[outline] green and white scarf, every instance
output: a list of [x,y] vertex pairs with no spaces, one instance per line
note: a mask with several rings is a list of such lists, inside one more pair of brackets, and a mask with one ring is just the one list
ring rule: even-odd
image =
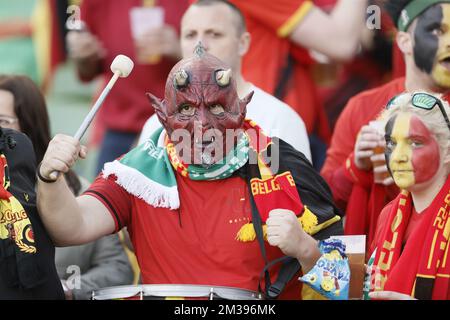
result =
[[[166,134],[162,128],[154,133],[148,140],[135,148],[119,159],[105,164],[103,171],[103,177],[106,178],[114,174],[117,178],[116,183],[133,195],[143,200],[150,205],[154,207],[170,208],[172,210],[179,208],[180,204],[176,179],[174,170],[174,166],[168,155],[167,146],[162,147],[158,145],[158,141],[161,136]],[[231,176],[234,172],[245,165],[248,160],[249,141],[247,135],[243,134],[239,140],[235,148],[229,152],[224,161],[213,165],[209,168],[193,165],[185,166],[186,170],[183,171],[175,167],[179,171],[184,175],[193,180],[215,180],[224,179]]]

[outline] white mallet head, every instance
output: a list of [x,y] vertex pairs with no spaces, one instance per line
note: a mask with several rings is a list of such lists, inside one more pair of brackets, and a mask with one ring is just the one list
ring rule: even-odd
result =
[[116,56],[111,65],[111,71],[114,73],[119,73],[119,76],[123,78],[128,77],[129,73],[130,74],[134,67],[134,62],[128,57],[124,55],[119,55],[117,56]]

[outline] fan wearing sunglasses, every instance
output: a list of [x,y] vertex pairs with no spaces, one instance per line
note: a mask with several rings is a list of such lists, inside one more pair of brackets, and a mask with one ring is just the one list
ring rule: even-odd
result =
[[450,240],[450,125],[448,116],[450,112],[449,104],[437,96],[422,92],[412,94],[404,94],[394,99],[382,116],[386,124],[385,129],[386,150],[385,155],[390,174],[401,191],[397,197],[383,209],[379,219],[375,238],[372,248],[373,253],[369,262],[371,273],[370,297],[377,299],[450,299],[450,260],[449,254]]
[[337,122],[325,164],[321,172],[333,191],[335,202],[346,211],[345,233],[350,234],[367,234],[368,245],[372,242],[379,214],[384,206],[397,196],[399,190],[390,176],[382,153],[376,154],[376,149],[385,147],[383,136],[377,129],[369,125],[371,121],[375,120],[391,98],[403,92],[414,92],[420,90],[442,94],[444,100],[449,101],[450,95],[450,0],[386,0],[386,7],[398,29],[396,41],[403,54],[406,66],[406,76],[392,81],[381,87],[364,92],[352,98],[344,109]]

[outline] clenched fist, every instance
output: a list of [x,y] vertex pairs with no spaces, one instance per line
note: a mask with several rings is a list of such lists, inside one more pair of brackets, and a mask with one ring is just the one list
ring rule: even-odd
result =
[[285,255],[297,258],[301,255],[301,247],[303,241],[307,235],[305,231],[302,228],[294,212],[284,209],[276,209],[269,212],[269,217],[266,222],[267,228],[267,239],[270,245],[279,247]]
[[393,178],[391,177],[385,160],[385,156],[384,151],[383,153],[375,154],[370,157],[370,159],[372,162],[373,166],[373,170],[374,182],[386,186],[392,185],[394,182]]
[[355,144],[354,153],[354,160],[355,164],[359,169],[364,170],[370,170],[374,167],[370,157],[374,155],[374,149],[378,147],[383,144],[383,137],[373,128],[368,125],[362,127],[358,136],[357,140]]
[[42,177],[48,180],[57,180],[58,176],[58,172],[63,173],[67,173],[74,164],[78,158],[86,158],[87,150],[85,146],[81,146],[78,140],[70,136],[58,134],[50,142],[39,169]]
[[293,211],[282,209],[276,209],[269,212],[269,217],[266,222],[267,228],[267,239],[270,245],[279,247],[282,252],[286,255],[297,259],[301,264],[303,272],[306,273],[311,270],[319,258],[321,254],[318,248],[316,240],[305,232],[301,226],[296,216]]

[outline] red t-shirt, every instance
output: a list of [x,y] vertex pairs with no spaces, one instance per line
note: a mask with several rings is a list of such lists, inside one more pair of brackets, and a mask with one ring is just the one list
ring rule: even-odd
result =
[[336,124],[330,147],[327,152],[327,158],[321,173],[331,188],[335,201],[339,203],[344,208],[354,184],[345,177],[346,161],[353,151],[357,136],[362,127],[377,117],[384,108],[391,98],[405,91],[405,79],[401,78],[392,81],[381,87],[366,91],[352,98],[342,112]]
[[[240,228],[251,219],[248,189],[245,180],[236,177],[215,181],[194,181],[182,177],[176,174],[181,206],[177,211],[163,208],[155,208],[128,193],[114,182],[114,178],[104,179],[99,177],[85,194],[96,197],[108,208],[116,224],[116,231],[127,225],[142,274],[143,284],[190,284],[234,287],[257,291],[259,276],[264,266],[262,255],[257,241],[242,243],[235,239]],[[296,276],[287,287],[281,298],[299,299],[301,290],[299,282]],[[266,242],[266,250],[269,261],[282,256],[281,252],[278,248],[270,246]],[[276,273],[276,269],[271,274],[274,282]]]
[[[176,61],[167,58],[163,58],[160,63],[152,65],[141,65],[136,63],[134,68],[129,77],[119,80],[109,95],[100,111],[98,120],[104,123],[106,128],[127,132],[139,133],[145,122],[153,113],[153,109],[144,93],[149,92],[161,98],[164,96],[164,88],[167,76]],[[127,0],[115,1],[93,0],[84,0],[81,9],[81,19],[85,21],[90,31],[97,36],[107,50],[107,56],[102,62],[102,68],[105,81],[109,81],[111,76],[110,65],[117,54],[123,54],[128,56],[136,62],[134,46],[132,39],[130,21],[130,8],[142,6],[143,0]],[[181,18],[188,5],[188,0],[157,0],[155,5],[165,8],[165,23],[174,26],[178,31]]]
[[403,244],[407,241],[410,235],[412,234],[419,224],[423,215],[417,212],[413,206],[412,211],[408,224],[408,225],[405,231],[404,239],[403,240]]
[[[346,165],[346,161],[353,151],[357,136],[362,127],[371,121],[376,119],[378,115],[382,112],[389,100],[395,96],[406,91],[405,86],[405,78],[398,78],[380,87],[363,92],[352,98],[345,107],[338,120],[333,135],[331,145],[327,152],[327,158],[321,173],[331,188],[335,201],[339,203],[346,203],[352,189],[352,183],[345,175]],[[447,94],[444,98],[449,101],[450,96]],[[360,173],[364,176],[364,170]]]
[[308,51],[291,43],[289,37],[294,28],[308,13],[313,6],[313,2],[308,0],[231,0],[243,13],[246,19],[248,29],[252,37],[251,46],[243,61],[243,74],[246,79],[267,92],[274,94],[283,70],[287,63],[287,58],[290,52],[296,61],[291,79],[287,84],[286,94],[283,100],[293,108],[302,118],[305,123],[308,133],[318,132],[323,139],[328,140],[330,134],[328,124],[323,106],[319,102],[314,82],[307,67],[314,62],[309,56]]
[[[381,237],[382,237],[386,229],[391,227],[387,221],[391,212],[392,208],[395,204],[395,200],[386,205],[380,214],[377,225],[375,236],[371,244],[369,249],[370,255],[373,255],[374,250],[377,248],[377,244],[381,241]],[[408,225],[405,231],[402,241],[402,246],[404,247],[410,236],[414,237],[413,232],[419,227],[423,217],[426,215],[426,211],[428,208],[419,213],[418,214],[413,205],[411,215],[409,218]],[[420,255],[422,248],[418,246],[417,251],[417,255]],[[448,291],[448,295],[447,299],[450,299],[450,289]],[[450,282],[448,282],[448,286],[450,287]],[[403,277],[404,281],[405,279],[404,275]],[[411,262],[414,263],[414,261]]]
[[[377,243],[380,241],[384,230],[387,226],[386,222],[389,216],[391,210],[394,203],[390,202],[381,212],[378,220],[375,235],[373,240],[370,245],[369,252],[372,253],[376,248]],[[425,215],[417,212],[413,206],[411,215],[409,219],[407,228],[406,228],[404,236],[402,240],[402,246],[406,243],[409,237],[419,225],[422,217]]]

